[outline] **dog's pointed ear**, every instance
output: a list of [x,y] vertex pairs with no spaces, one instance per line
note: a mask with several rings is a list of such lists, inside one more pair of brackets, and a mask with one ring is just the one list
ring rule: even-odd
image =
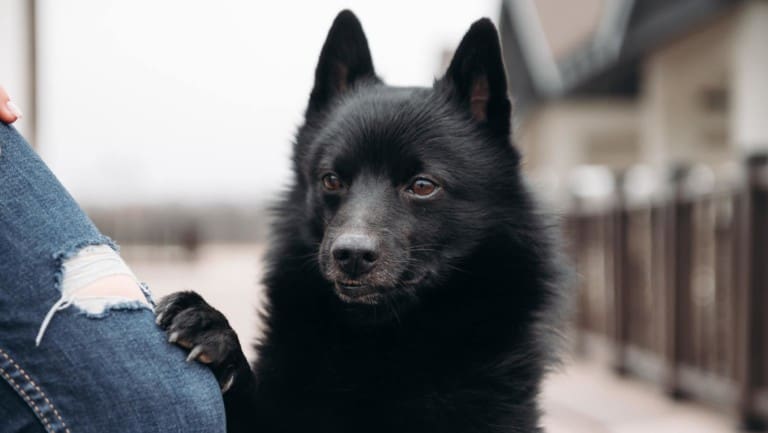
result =
[[499,36],[493,23],[486,17],[475,22],[464,36],[457,49],[445,75],[440,84],[447,87],[452,96],[470,113],[472,118],[495,133],[507,136],[510,132],[511,117],[511,104],[507,91],[506,70],[503,62]]
[[309,103],[308,113],[319,111],[325,108],[330,101],[350,88],[360,79],[376,77],[366,37],[359,21],[355,15],[349,10],[343,10],[338,14],[333,23],[323,46],[315,73],[315,80]]

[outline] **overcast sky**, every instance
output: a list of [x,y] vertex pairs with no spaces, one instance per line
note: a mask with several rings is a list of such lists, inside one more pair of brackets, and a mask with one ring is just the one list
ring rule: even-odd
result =
[[145,202],[258,202],[287,183],[291,137],[305,107],[317,56],[336,12],[347,6],[357,13],[367,33],[377,71],[390,84],[429,85],[437,73],[441,50],[454,47],[473,21],[484,15],[498,21],[499,0],[278,1],[102,0],[43,0],[40,4],[40,145],[43,156],[77,199],[88,205]]

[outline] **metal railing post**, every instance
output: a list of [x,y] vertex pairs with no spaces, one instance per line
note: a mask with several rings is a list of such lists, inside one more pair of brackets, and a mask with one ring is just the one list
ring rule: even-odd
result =
[[665,376],[663,385],[666,393],[673,398],[679,399],[683,397],[683,392],[680,385],[679,374],[679,368],[683,352],[683,341],[686,329],[690,324],[685,321],[685,308],[686,296],[690,288],[691,255],[690,251],[691,243],[691,228],[692,206],[687,196],[685,185],[687,176],[689,171],[687,167],[678,167],[673,171],[671,180],[673,193],[665,213],[666,251],[666,269],[664,330],[665,348],[664,354]]
[[748,179],[745,191],[740,201],[738,254],[740,259],[740,268],[736,271],[740,277],[738,284],[740,294],[737,306],[738,347],[737,352],[739,393],[737,407],[741,427],[748,430],[760,430],[766,427],[766,420],[757,413],[754,403],[760,377],[758,369],[767,361],[761,342],[762,333],[761,310],[768,299],[765,292],[768,288],[768,272],[765,261],[768,256],[768,152],[749,156],[746,161]]
[[613,281],[613,300],[611,320],[612,328],[612,338],[614,347],[613,370],[619,374],[627,374],[626,352],[628,337],[628,329],[630,320],[627,291],[629,287],[628,280],[629,275],[628,240],[629,236],[628,231],[629,213],[623,191],[624,177],[619,175],[617,181],[617,187],[615,207],[612,212],[612,237],[613,267],[612,271]]

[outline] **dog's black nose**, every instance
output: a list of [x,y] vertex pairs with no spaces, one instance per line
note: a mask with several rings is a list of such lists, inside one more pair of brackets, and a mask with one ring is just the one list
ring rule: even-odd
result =
[[334,260],[341,270],[351,279],[355,279],[370,272],[373,268],[379,256],[376,240],[371,236],[363,234],[341,234],[332,245],[331,252]]

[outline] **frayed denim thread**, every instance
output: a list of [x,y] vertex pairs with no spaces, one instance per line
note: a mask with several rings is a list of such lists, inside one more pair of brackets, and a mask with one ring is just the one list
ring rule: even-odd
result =
[[88,302],[100,300],[98,312],[84,307],[79,308],[80,313],[89,318],[96,319],[106,317],[112,310],[152,310],[155,305],[148,287],[145,283],[138,283],[140,289],[148,303],[136,300],[128,300],[113,296],[96,296],[77,298],[75,293],[63,294],[64,269],[66,261],[75,256],[86,248],[92,246],[109,246],[116,254],[119,250],[118,246],[109,238],[102,235],[97,238],[79,242],[53,255],[56,268],[54,279],[54,287],[61,295],[45,316],[35,339],[35,345],[39,346],[47,328],[56,313],[73,305],[78,308],[78,301]]

